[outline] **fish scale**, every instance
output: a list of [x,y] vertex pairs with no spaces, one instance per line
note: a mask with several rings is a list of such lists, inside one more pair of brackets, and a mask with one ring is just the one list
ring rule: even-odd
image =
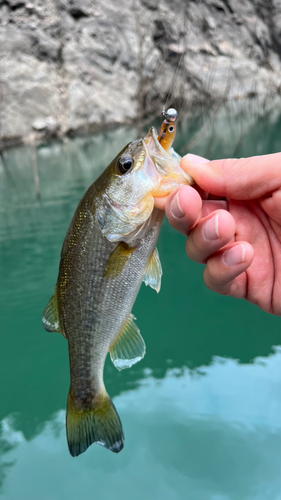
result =
[[179,168],[180,159],[171,147],[175,132],[174,113],[167,116],[160,134],[168,151],[162,147],[153,128],[144,138],[133,142],[123,149],[86,193],[77,208],[64,241],[56,290],[44,312],[43,323],[47,330],[61,332],[68,340],[71,382],[68,399],[66,424],[69,449],[73,457],[82,454],[94,441],[117,453],[124,447],[124,437],[122,424],[114,405],[106,391],[103,379],[104,364],[108,351],[115,366],[119,369],[130,367],[145,355],[145,344],[131,313],[132,308],[143,281],[158,292],[160,289],[162,270],[156,246],[165,212],[155,209],[153,196],[166,195],[181,184],[191,184],[192,180]]

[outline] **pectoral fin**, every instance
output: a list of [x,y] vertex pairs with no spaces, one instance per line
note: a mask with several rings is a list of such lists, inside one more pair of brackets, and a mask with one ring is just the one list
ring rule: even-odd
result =
[[113,279],[118,277],[121,273],[125,266],[129,260],[135,248],[129,247],[128,243],[120,242],[116,248],[109,257],[105,268],[104,275],[105,278]]
[[157,293],[159,293],[161,286],[161,278],[163,273],[158,251],[157,248],[155,248],[149,260],[145,273],[143,280],[145,284],[156,290]]
[[110,348],[110,356],[113,363],[118,370],[121,370],[125,368],[130,368],[134,364],[141,360],[144,356],[146,351],[145,343],[140,333],[140,330],[134,322],[135,318],[131,313],[124,326],[116,340]]
[[60,324],[58,308],[57,292],[55,291],[54,295],[52,297],[46,307],[44,311],[42,320],[44,328],[49,332],[55,332],[62,333],[62,329]]

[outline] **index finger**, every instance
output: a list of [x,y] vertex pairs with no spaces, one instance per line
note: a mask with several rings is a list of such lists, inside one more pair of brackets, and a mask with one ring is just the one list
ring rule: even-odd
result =
[[207,163],[193,163],[190,155],[186,155],[181,162],[181,168],[190,175],[201,188],[209,193],[223,197],[227,197],[238,200],[258,199],[267,195],[280,188],[281,184],[281,153],[277,153],[268,155],[237,159],[214,160]]

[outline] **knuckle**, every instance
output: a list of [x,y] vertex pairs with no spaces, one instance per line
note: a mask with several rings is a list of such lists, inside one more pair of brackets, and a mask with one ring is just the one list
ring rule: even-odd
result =
[[209,284],[208,286],[214,291],[216,291],[221,294],[225,294],[231,285],[232,277],[228,276],[223,272],[219,269],[217,260],[215,257],[214,259],[210,258],[207,263],[205,271],[207,279]]
[[224,186],[224,190],[227,197],[232,197],[233,193],[233,179],[235,179],[235,190],[243,189],[245,181],[244,182],[245,174],[245,166],[247,162],[247,158],[242,158],[238,159],[226,159],[222,160],[221,165],[221,172]]
[[194,238],[192,232],[188,237],[186,244],[186,252],[189,258],[194,261],[200,263],[204,263],[205,261],[205,254],[202,250],[202,248],[198,247],[196,243],[196,239]]
[[207,267],[206,267],[203,274],[204,281],[207,287],[212,291],[219,293],[219,292],[216,281],[213,280],[209,272]]

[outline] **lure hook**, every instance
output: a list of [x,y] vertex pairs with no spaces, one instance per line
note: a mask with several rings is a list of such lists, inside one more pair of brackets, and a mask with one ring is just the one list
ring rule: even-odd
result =
[[177,111],[173,108],[169,108],[167,111],[163,110],[162,113],[165,119],[164,119],[162,124],[160,133],[158,137],[158,140],[163,148],[167,151],[170,149],[173,143],[176,133],[176,126],[175,121],[177,120],[178,116],[178,115]]
[[169,108],[167,111],[163,110],[162,113],[166,120],[174,122],[177,120],[178,116],[178,112],[173,108]]

